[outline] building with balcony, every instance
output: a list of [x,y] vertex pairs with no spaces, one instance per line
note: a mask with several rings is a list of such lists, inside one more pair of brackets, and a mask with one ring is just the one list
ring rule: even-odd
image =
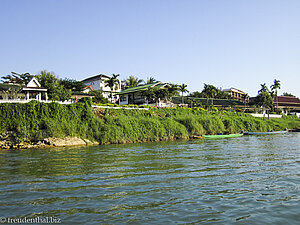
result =
[[[247,94],[247,93],[235,88],[230,88],[228,89],[223,89],[222,91],[229,93],[232,97],[232,98],[240,101],[244,101],[243,95],[246,94]],[[249,101],[249,98],[247,98],[247,101]]]
[[[107,86],[105,81],[109,80],[111,77],[108,76],[103,74],[99,74],[91,77],[89,77],[81,81],[87,86],[89,86],[92,88],[90,89],[101,91],[104,97],[108,99],[114,103],[119,99],[119,96],[117,95],[121,90],[121,82],[122,81],[118,80],[118,84],[115,85],[112,91],[111,88]],[[113,98],[111,98],[111,93],[113,96]]]

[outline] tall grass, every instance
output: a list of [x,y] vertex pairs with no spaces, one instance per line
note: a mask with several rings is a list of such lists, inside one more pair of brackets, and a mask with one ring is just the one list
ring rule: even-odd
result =
[[300,121],[297,117],[288,116],[281,119],[276,119],[264,120],[260,118],[255,118],[250,115],[242,113],[226,112],[209,112],[196,109],[185,108],[169,109],[132,110],[120,109],[103,109],[100,117],[95,117],[89,99],[85,101],[69,105],[61,105],[57,103],[52,103],[48,104],[35,101],[26,104],[8,103],[0,104],[0,133],[8,131],[14,133],[14,142],[27,141],[37,141],[49,137],[58,137],[75,136],[97,141],[102,144],[113,143],[121,143],[164,140],[180,139],[186,139],[194,135],[213,134],[224,132],[235,133],[242,131],[261,131],[300,128]]

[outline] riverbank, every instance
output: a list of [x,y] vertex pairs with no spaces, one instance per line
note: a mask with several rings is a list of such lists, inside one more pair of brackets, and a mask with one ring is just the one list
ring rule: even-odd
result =
[[1,148],[0,149],[21,149],[42,148],[60,147],[77,146],[99,145],[99,143],[95,141],[93,142],[87,139],[80,138],[76,137],[54,138],[50,137],[51,138],[46,138],[42,140],[34,141],[29,141],[31,140],[16,142],[13,140],[14,134],[13,132],[5,132],[0,134],[0,144]]
[[[0,134],[2,134],[0,141],[1,148],[19,148],[40,147],[65,146],[75,145],[98,144],[129,143],[166,140],[183,139],[188,139],[196,135],[213,134],[222,132],[233,133],[238,133],[241,131],[259,131],[291,129],[300,129],[300,119],[294,116],[285,116],[280,119],[276,119],[264,120],[260,118],[256,118],[248,114],[237,112],[215,111],[209,111],[199,108],[172,108],[143,110],[107,109],[93,109],[89,100],[69,105],[61,105],[57,103],[42,103],[35,101],[25,104],[10,103],[0,104]],[[70,145],[66,145],[69,139]],[[65,144],[54,144],[60,142]],[[77,141],[71,139],[75,137]]]

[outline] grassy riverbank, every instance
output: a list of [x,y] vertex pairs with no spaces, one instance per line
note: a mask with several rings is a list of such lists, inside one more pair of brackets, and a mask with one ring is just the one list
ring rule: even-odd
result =
[[69,136],[82,138],[96,141],[102,144],[115,143],[124,143],[148,141],[168,140],[177,139],[186,139],[194,135],[211,134],[222,132],[236,133],[242,130],[247,131],[261,131],[300,128],[300,119],[291,116],[280,119],[263,120],[243,113],[227,112],[208,112],[197,108],[193,109],[189,108],[163,109],[138,110],[114,109],[99,109],[93,112],[90,101],[76,103],[71,105],[62,105],[55,103],[47,104],[33,101],[26,104],[0,104],[0,133],[10,132],[12,141],[16,143],[23,141],[37,142],[49,137],[63,138]]

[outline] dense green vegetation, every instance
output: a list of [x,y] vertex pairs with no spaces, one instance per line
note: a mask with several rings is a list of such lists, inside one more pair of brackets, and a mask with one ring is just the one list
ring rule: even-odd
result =
[[102,121],[95,119],[89,102],[82,102],[75,104],[67,105],[63,105],[56,103],[41,103],[36,101],[32,101],[26,104],[8,103],[0,104],[0,132],[11,131],[15,132],[15,141],[30,140],[41,140],[47,137],[81,136],[83,133],[85,137],[93,137],[93,132],[90,127],[95,121],[100,125]]
[[109,143],[121,143],[147,141],[168,140],[179,138],[186,139],[194,135],[209,134],[213,134],[226,131],[232,133],[236,133],[242,130],[247,131],[256,131],[281,130],[285,128],[300,128],[300,120],[294,116],[289,116],[279,119],[262,120],[243,113],[219,111],[210,112],[200,108],[175,108],[140,110],[138,109],[129,110],[123,109],[98,109],[94,113],[91,104],[91,100],[89,99],[70,105],[63,105],[56,103],[42,103],[35,101],[26,104],[8,103],[0,104],[0,133],[13,130],[15,142],[26,141],[33,141],[42,140],[47,137],[57,137],[76,136],[98,141],[102,144]]
[[212,85],[208,84],[204,84],[204,87],[202,91],[201,92],[197,91],[193,92],[189,95],[189,97],[202,98],[206,98],[207,100],[212,99],[212,102],[214,98],[221,99],[232,99],[231,95],[228,93],[223,91]]

